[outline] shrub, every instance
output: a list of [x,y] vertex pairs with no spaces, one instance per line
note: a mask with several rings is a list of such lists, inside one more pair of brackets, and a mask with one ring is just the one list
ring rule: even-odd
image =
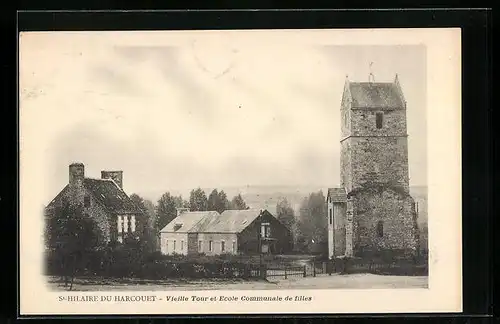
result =
[[[243,278],[258,277],[259,271],[258,258],[228,254],[216,256],[207,256],[202,254],[189,256],[179,255],[163,255],[159,252],[145,253],[131,245],[114,243],[101,250],[86,253],[82,258],[84,261],[78,275],[89,275],[113,278],[138,278],[149,279],[188,278]],[[63,270],[61,266],[62,261],[60,255],[48,252],[46,265],[47,265],[46,273],[52,275],[60,275]]]

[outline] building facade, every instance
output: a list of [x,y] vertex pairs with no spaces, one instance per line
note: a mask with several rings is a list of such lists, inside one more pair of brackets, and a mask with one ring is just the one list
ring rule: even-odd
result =
[[146,219],[144,213],[130,198],[123,190],[123,171],[101,171],[101,179],[96,179],[85,177],[85,166],[81,163],[74,163],[69,166],[69,182],[47,206],[45,212],[45,217],[52,217],[56,208],[61,207],[66,203],[82,205],[83,209],[84,215],[94,220],[101,236],[101,240],[105,242],[117,241],[122,242],[125,236],[129,235],[138,239],[142,236],[144,229]]
[[341,105],[341,186],[337,188],[329,188],[327,197],[329,249],[329,256],[361,256],[383,252],[414,254],[418,251],[418,230],[415,203],[409,192],[408,149],[408,139],[406,121],[406,102],[397,75],[395,81],[386,83],[364,82],[351,82],[346,79]]
[[162,254],[170,255],[172,254],[193,255],[201,253],[208,255],[233,254],[257,254],[259,250],[263,253],[283,253],[291,250],[291,244],[292,240],[290,231],[270,213],[266,210],[247,209],[249,210],[228,210],[220,214],[216,211],[192,212],[178,210],[178,216],[168,224],[160,231],[161,249]]

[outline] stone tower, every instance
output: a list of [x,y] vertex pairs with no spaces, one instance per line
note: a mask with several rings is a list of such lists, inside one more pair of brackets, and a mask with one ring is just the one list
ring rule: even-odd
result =
[[341,108],[342,123],[341,130],[341,185],[349,192],[363,187],[367,184],[379,183],[398,187],[409,193],[408,148],[406,118],[406,103],[396,75],[395,81],[391,83],[360,82],[356,83],[346,80]]
[[[346,79],[341,105],[341,188],[332,188],[328,191],[337,192],[335,200],[328,196],[328,209],[341,211],[333,218],[329,233],[332,237],[329,243],[343,247],[339,254],[360,256],[383,252],[411,254],[417,252],[418,240],[418,232],[414,202],[409,193],[408,140],[406,121],[406,102],[397,75],[393,82],[378,83],[374,82],[351,82]],[[339,199],[338,191],[345,192],[345,199]]]

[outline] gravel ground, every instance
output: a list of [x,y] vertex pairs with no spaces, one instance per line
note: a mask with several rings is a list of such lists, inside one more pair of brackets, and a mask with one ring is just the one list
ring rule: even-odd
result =
[[[287,289],[361,289],[388,288],[428,288],[428,277],[416,276],[389,276],[369,274],[358,274],[342,275],[334,274],[332,275],[318,275],[315,277],[293,277],[286,279],[282,277],[277,277],[271,278],[267,281],[221,280],[140,280],[129,279],[116,280],[93,278],[76,278],[73,285],[73,291],[136,291],[209,290],[264,290]],[[67,290],[58,282],[60,278],[48,277],[49,287],[54,290]]]

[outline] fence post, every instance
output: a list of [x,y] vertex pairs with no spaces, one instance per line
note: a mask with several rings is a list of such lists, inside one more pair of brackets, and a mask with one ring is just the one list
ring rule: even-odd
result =
[[328,273],[327,272],[327,265],[326,261],[323,261],[322,265],[323,273],[324,274]]
[[286,266],[284,272],[285,270],[285,279],[287,279],[287,269]]
[[260,277],[263,279],[267,279],[267,266],[264,264],[263,263],[260,267]]
[[316,277],[316,265],[313,261],[313,276]]
[[304,265],[303,268],[303,277],[306,277],[306,265]]

